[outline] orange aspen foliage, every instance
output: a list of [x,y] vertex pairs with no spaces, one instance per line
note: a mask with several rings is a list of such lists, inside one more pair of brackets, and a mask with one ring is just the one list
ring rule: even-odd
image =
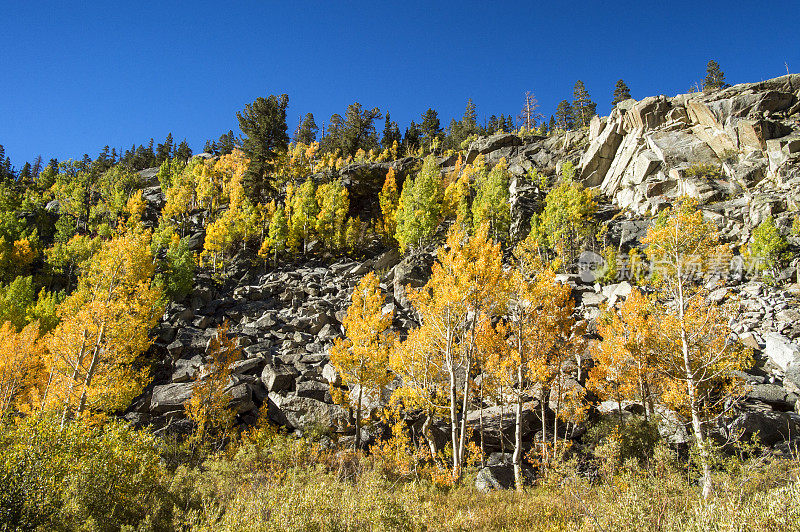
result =
[[204,376],[193,384],[192,396],[186,407],[187,417],[195,423],[194,439],[201,445],[214,442],[221,444],[233,425],[236,413],[230,406],[230,396],[227,392],[230,386],[231,364],[241,358],[241,350],[236,339],[228,335],[228,326],[227,322],[219,327],[210,344],[210,363],[203,367]]
[[0,422],[12,411],[23,411],[29,409],[34,399],[35,388],[39,383],[42,371],[40,350],[37,342],[39,334],[39,322],[34,322],[29,324],[18,333],[9,321],[0,326]]
[[444,410],[449,411],[453,457],[452,475],[456,480],[461,475],[466,439],[466,419],[458,413],[465,413],[469,405],[473,370],[477,362],[477,331],[481,316],[491,314],[503,304],[504,284],[500,246],[488,239],[485,226],[470,240],[462,230],[453,227],[449,233],[446,245],[440,249],[429,281],[422,289],[409,291],[409,298],[420,316],[422,325],[411,333],[393,358],[392,368],[403,377],[406,388],[403,392],[407,397],[428,407],[431,413]]
[[[356,432],[355,447],[359,448],[363,404],[365,399],[376,399],[376,395],[387,385],[390,379],[388,368],[390,350],[396,338],[391,331],[393,313],[383,313],[382,306],[384,299],[379,286],[379,278],[371,271],[355,287],[347,314],[343,322],[346,335],[346,340],[337,338],[330,352],[330,361],[342,377],[343,382],[351,388],[358,387],[355,399],[349,393],[346,400],[356,409]],[[345,398],[338,397],[340,403]],[[333,393],[335,398],[340,394]]]

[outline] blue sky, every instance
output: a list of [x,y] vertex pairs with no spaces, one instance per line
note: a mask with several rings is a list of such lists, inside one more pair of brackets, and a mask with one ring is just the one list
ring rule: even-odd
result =
[[800,72],[800,2],[794,0],[751,2],[730,1],[612,2],[433,2],[326,2],[272,1],[52,2],[0,0],[4,31],[0,32],[0,140],[17,168],[38,154],[61,159],[96,153],[107,144],[118,149],[164,137],[170,132],[199,151],[204,141],[231,129],[238,133],[235,112],[261,95],[289,93],[290,134],[300,115],[313,111],[319,125],[354,101],[389,112],[402,128],[431,106],[438,111],[443,124],[461,116],[468,96],[476,103],[479,120],[494,114],[518,114],[526,89],[534,92],[548,117],[561,99],[571,99],[575,80],[583,79],[601,114],[608,114],[615,81],[624,78],[636,99],[655,94],[675,95],[703,79],[707,59],[717,59],[730,83],[758,81],[791,72]]

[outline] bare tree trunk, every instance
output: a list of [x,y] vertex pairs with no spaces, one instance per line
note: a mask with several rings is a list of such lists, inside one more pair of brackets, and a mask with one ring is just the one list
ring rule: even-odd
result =
[[105,323],[102,324],[99,334],[92,353],[92,358],[84,382],[77,411],[77,415],[80,415],[84,411],[88,394],[88,389],[90,385],[99,360],[101,345],[104,339],[105,331]]
[[360,385],[359,388],[358,398],[358,402],[356,410],[356,432],[354,444],[354,450],[356,451],[360,448],[361,438],[360,426],[361,422],[362,397],[363,391],[363,385]]
[[522,407],[523,399],[522,395],[523,377],[523,368],[521,363],[517,368],[517,396],[515,422],[515,447],[512,460],[513,464],[516,489],[521,491],[523,487],[522,482],[521,460],[522,448]]

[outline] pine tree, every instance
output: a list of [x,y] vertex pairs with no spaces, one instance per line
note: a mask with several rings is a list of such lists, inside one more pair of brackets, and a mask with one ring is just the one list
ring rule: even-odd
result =
[[430,107],[422,116],[421,130],[423,141],[423,148],[427,151],[435,151],[442,137],[442,130],[437,112]]
[[572,105],[566,100],[562,100],[557,106],[555,114],[555,125],[562,130],[566,131],[570,130],[574,127],[575,121]]
[[245,154],[250,161],[246,175],[246,187],[254,204],[261,202],[266,194],[274,192],[275,188],[274,178],[275,164],[278,153],[286,150],[288,143],[286,116],[286,109],[288,105],[288,96],[284,94],[280,96],[271,95],[267,98],[260,97],[250,104],[246,105],[244,110],[236,114],[240,127],[245,136],[242,143],[242,148]]
[[398,126],[396,122],[391,121],[388,111],[386,114],[384,128],[381,140],[381,147],[385,150],[391,150],[391,149],[395,142],[400,143],[402,142],[402,137]]
[[711,92],[728,86],[725,80],[725,76],[718,63],[714,60],[708,60],[706,71],[706,76],[703,83],[703,92]]
[[407,127],[404,135],[402,148],[404,153],[409,154],[416,151],[420,148],[420,141],[421,133],[419,128],[415,122],[411,121],[410,125]]
[[316,141],[317,131],[318,133],[318,127],[315,122],[313,114],[309,112],[299,124],[294,136],[294,142],[309,145]]
[[165,161],[173,157],[173,149],[174,149],[172,133],[168,133],[168,134],[163,144],[158,144],[156,152],[156,162],[159,166]]
[[421,170],[414,179],[407,178],[402,188],[399,205],[396,217],[397,223],[396,238],[400,245],[400,249],[404,251],[409,248],[418,248],[429,242],[439,224],[441,215],[442,188],[441,175],[435,155],[429,155],[425,160]]
[[360,149],[366,152],[370,150],[378,147],[377,133],[375,128],[374,121],[382,118],[382,114],[379,108],[367,109],[362,108],[360,103],[356,102],[348,106],[345,116],[343,127],[341,133],[341,148],[344,155],[355,156],[356,152]]
[[176,158],[182,161],[188,161],[192,155],[192,151],[185,139],[177,146],[174,154]]
[[630,90],[624,81],[625,80],[619,79],[616,83],[613,95],[613,99],[611,104],[613,108],[618,104],[623,101],[631,98]]
[[591,120],[596,114],[596,103],[592,102],[583,82],[579,79],[575,85],[573,95],[573,101],[572,105],[575,118],[579,126],[588,127]]

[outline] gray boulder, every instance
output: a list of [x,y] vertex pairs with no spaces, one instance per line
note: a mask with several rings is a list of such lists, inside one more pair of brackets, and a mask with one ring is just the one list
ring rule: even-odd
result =
[[269,392],[283,392],[289,390],[293,386],[296,372],[293,368],[284,365],[278,366],[269,364],[264,367],[261,376],[261,381]]
[[193,389],[193,383],[171,383],[173,384],[160,385],[154,386],[150,406],[151,413],[162,413],[182,409],[191,398]]
[[347,410],[340,406],[326,403],[307,397],[289,396],[285,397],[271,391],[269,395],[269,417],[275,422],[292,428],[304,431],[313,428],[324,428],[343,433],[349,425],[349,416]]
[[790,365],[800,365],[800,348],[783,335],[773,332],[765,334],[765,347],[764,352],[767,357],[782,370],[786,370]]

